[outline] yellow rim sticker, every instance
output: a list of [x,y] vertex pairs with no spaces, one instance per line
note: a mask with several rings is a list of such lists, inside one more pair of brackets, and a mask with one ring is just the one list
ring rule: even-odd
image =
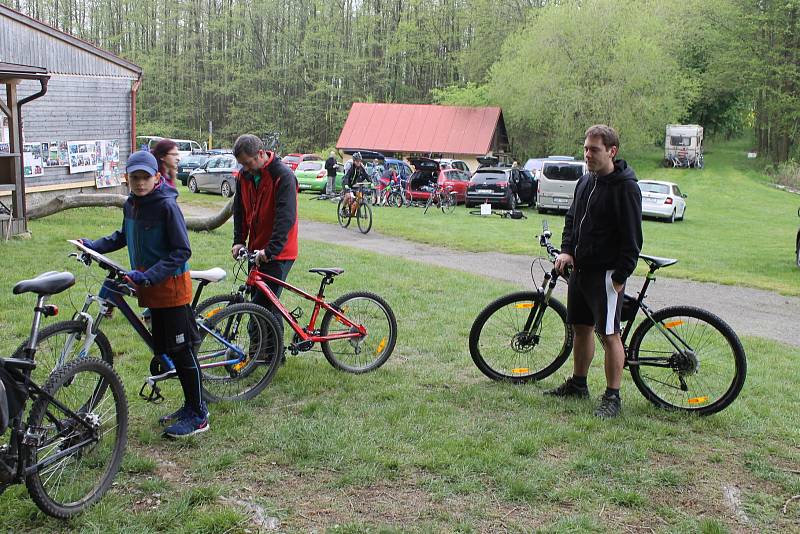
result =
[[385,347],[387,343],[387,338],[385,337],[383,338],[382,338],[377,347],[375,351],[376,354],[380,354],[383,350]]
[[238,372],[239,370],[240,372],[242,368],[244,368],[247,362],[247,360],[244,360],[236,364],[232,365],[232,369]]
[[674,320],[676,321],[671,321],[667,323],[664,323],[664,327],[668,329],[671,329],[680,326],[684,324],[684,321],[680,320]]
[[534,304],[532,303],[519,303],[515,305],[516,308],[521,309],[530,309],[534,307]]
[[688,404],[702,404],[708,402],[709,398],[706,396],[702,396],[700,397],[695,397],[687,399]]
[[212,317],[224,309],[224,307],[219,307],[211,310],[206,313],[205,318],[207,319]]
[[512,374],[525,374],[529,373],[529,368],[515,368],[511,370]]

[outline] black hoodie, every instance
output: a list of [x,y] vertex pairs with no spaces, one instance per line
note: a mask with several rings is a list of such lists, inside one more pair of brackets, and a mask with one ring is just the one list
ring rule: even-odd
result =
[[623,160],[615,160],[612,173],[601,177],[593,173],[584,174],[577,183],[573,202],[566,216],[561,251],[573,256],[576,268],[597,271],[613,270],[612,280],[621,284],[632,274],[636,266],[643,241],[641,223],[642,216],[641,195],[633,169]]

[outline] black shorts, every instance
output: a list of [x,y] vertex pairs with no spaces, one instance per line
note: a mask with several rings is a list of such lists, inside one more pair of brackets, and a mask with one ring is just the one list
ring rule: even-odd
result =
[[575,269],[570,277],[568,287],[567,314],[567,323],[574,325],[583,325],[594,326],[597,332],[604,335],[610,335],[621,331],[620,322],[623,300],[624,286],[618,294],[614,289],[611,277],[613,270],[603,271],[580,271]]
[[150,308],[151,315],[152,333],[154,343],[153,354],[173,353],[187,346],[193,348],[199,344],[199,334],[193,312],[189,305],[167,308]]

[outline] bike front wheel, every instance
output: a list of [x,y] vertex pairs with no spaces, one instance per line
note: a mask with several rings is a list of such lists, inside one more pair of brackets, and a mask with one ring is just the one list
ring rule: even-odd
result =
[[[28,428],[36,433],[36,445],[25,446],[26,464],[34,468],[26,477],[25,481],[31,497],[43,512],[62,519],[71,517],[96,502],[106,493],[119,469],[127,443],[128,407],[123,385],[115,372],[107,363],[95,358],[79,358],[53,371],[42,390],[54,400],[41,396],[33,403],[28,422]],[[105,394],[99,392],[98,383],[103,383]]]
[[[345,294],[332,303],[332,307],[338,310],[353,324],[365,327],[367,332],[364,336],[325,341],[321,344],[323,353],[331,365],[337,369],[357,374],[364,373],[376,369],[385,363],[390,356],[395,346],[397,337],[397,323],[392,308],[380,297],[372,293],[359,291]],[[326,311],[320,329],[322,336],[327,336],[357,332],[357,328],[346,326],[343,321],[330,311]]]
[[663,408],[683,410],[705,415],[719,412],[733,402],[742,389],[746,375],[746,358],[744,349],[738,337],[728,324],[714,314],[699,308],[684,306],[663,308],[653,314],[653,322],[647,319],[636,328],[629,349],[628,363],[633,380],[640,392],[652,403]]
[[540,380],[549,376],[562,366],[572,350],[572,328],[566,323],[566,309],[559,301],[553,298],[545,305],[542,293],[529,291],[513,293],[499,298],[490,304],[477,316],[470,331],[469,342],[470,353],[475,364],[485,375],[494,380],[518,383]]
[[250,400],[261,392],[272,380],[283,356],[283,342],[280,328],[273,314],[262,307],[251,303],[241,303],[228,306],[200,324],[201,342],[197,350],[197,358],[201,368],[203,397],[209,402]]
[[352,216],[350,208],[349,203],[344,201],[344,199],[340,199],[338,203],[337,208],[337,215],[338,221],[341,227],[346,228],[348,227],[351,221],[351,216]]
[[209,319],[230,305],[244,302],[244,297],[238,293],[228,294],[216,295],[203,300],[195,307],[194,314],[196,318],[206,320],[204,319]]
[[368,204],[361,202],[358,206],[356,214],[357,224],[359,231],[363,234],[367,234],[370,230],[372,226],[372,212],[371,208]]
[[442,203],[441,208],[444,213],[451,213],[456,209],[457,201],[455,193],[449,193],[442,198]]

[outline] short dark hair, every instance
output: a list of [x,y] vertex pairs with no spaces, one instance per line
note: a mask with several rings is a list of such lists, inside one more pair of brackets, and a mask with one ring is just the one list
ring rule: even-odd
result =
[[256,136],[251,134],[245,134],[238,137],[234,143],[233,152],[236,158],[240,157],[240,155],[245,154],[249,156],[256,156],[259,151],[264,149],[264,144],[262,140]]
[[618,134],[612,127],[602,124],[598,124],[590,127],[586,130],[585,135],[586,138],[591,137],[600,137],[606,149],[610,149],[613,145],[619,148],[620,143]]

